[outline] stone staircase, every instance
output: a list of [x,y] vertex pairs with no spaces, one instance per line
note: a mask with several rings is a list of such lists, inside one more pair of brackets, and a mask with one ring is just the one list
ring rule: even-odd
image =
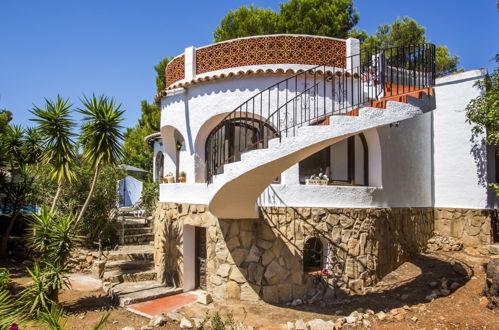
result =
[[154,236],[152,224],[152,219],[148,218],[132,216],[121,216],[119,219],[120,226],[119,233],[120,245],[141,244],[150,244],[153,242]]
[[122,216],[119,218],[121,226],[119,233],[120,245],[117,249],[110,251],[106,256],[106,261],[102,277],[103,287],[107,294],[112,297],[115,302],[122,306],[167,296],[182,292],[182,290],[164,286],[160,283],[156,282],[157,274],[154,267],[154,248],[152,244],[154,237],[152,223],[152,219],[148,218],[132,216]]
[[270,139],[267,148],[251,150],[242,153],[240,161],[223,165],[223,173],[214,176],[210,194],[209,208],[211,213],[219,218],[234,219],[245,219],[258,218],[257,200],[266,187],[286,169],[322,149],[341,140],[363,131],[416,117],[424,112],[434,109],[433,91],[418,91],[403,96],[395,101],[390,98],[374,105],[378,107],[365,107],[358,109],[354,115],[331,116],[327,125],[298,127],[293,135]]

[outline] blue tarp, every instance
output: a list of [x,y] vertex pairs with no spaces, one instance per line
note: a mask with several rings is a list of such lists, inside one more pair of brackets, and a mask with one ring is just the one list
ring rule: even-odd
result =
[[132,207],[140,200],[143,184],[142,182],[128,175],[127,177],[119,181],[119,193],[120,197],[119,202],[119,207]]

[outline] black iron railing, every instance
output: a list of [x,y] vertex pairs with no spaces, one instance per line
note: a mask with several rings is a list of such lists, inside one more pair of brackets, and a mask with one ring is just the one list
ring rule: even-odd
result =
[[370,105],[375,101],[433,87],[435,80],[435,46],[431,44],[421,44],[383,49],[372,49],[344,58],[346,68],[335,68],[329,62],[296,74],[269,87],[250,98],[225,117],[212,131],[207,138],[206,147],[207,181],[211,182],[213,176],[223,172],[223,165],[240,160],[241,153],[249,150],[267,148],[270,139],[293,135],[298,127],[317,124],[333,115],[355,115],[360,107]]

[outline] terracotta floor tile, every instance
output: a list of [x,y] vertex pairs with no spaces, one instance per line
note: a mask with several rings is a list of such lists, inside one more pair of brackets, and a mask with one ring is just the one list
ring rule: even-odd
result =
[[197,299],[197,295],[186,293],[176,295],[157,299],[141,303],[134,304],[127,307],[127,309],[133,312],[137,312],[142,315],[151,317],[156,315],[163,314],[181,307],[188,304],[195,302]]

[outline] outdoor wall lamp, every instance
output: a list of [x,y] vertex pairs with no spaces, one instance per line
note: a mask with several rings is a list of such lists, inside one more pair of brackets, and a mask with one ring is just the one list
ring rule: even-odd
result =
[[178,140],[176,143],[176,150],[180,151],[182,146],[182,145]]

